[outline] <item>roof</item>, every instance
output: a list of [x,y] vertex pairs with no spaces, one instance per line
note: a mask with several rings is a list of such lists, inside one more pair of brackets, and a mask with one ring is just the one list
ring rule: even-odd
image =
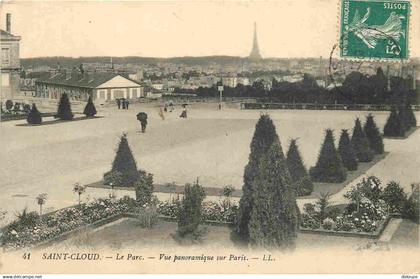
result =
[[0,29],[0,33],[2,40],[8,40],[6,39],[15,40],[20,40],[20,36],[16,36],[4,30]]
[[115,73],[90,73],[82,75],[83,74],[78,73],[71,75],[67,75],[66,79],[66,74],[62,73],[63,74],[57,74],[53,76],[49,77],[42,77],[37,80],[36,83],[41,83],[61,85],[76,87],[89,88],[95,88],[117,76],[121,76],[127,78],[123,76]]

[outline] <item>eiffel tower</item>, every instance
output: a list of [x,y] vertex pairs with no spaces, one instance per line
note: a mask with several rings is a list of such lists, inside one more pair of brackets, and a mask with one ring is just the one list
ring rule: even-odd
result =
[[261,60],[262,58],[259,51],[257,36],[257,29],[256,22],[254,22],[254,29],[253,46],[251,52],[248,58],[251,60]]

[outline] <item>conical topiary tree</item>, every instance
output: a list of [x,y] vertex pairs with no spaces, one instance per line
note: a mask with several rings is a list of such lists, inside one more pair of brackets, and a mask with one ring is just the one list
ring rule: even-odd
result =
[[303,196],[311,194],[313,190],[313,184],[307,171],[303,163],[296,141],[296,139],[292,139],[288,150],[286,159],[292,182],[295,188],[296,192],[298,196]]
[[95,116],[97,112],[91,96],[90,95],[87,103],[84,109],[83,115],[84,113],[87,117],[91,117]]
[[38,110],[35,103],[34,104],[33,102],[32,107],[27,117],[27,122],[30,124],[41,124],[42,122],[42,118],[41,114]]
[[347,169],[347,170],[352,171],[357,170],[358,164],[357,157],[355,152],[351,144],[350,138],[347,130],[343,128],[339,141],[338,151],[342,160],[343,164]]
[[181,202],[180,207],[178,218],[178,235],[182,237],[186,237],[188,235],[192,235],[198,232],[198,228],[201,222],[202,214],[202,202],[205,198],[205,194],[204,190],[198,182],[192,185],[190,184],[185,184],[184,196]]
[[61,119],[64,120],[73,120],[73,115],[68,97],[66,93],[64,93],[61,97],[59,103],[57,112],[56,116]]
[[406,126],[411,128],[412,127],[416,127],[417,125],[416,117],[413,111],[412,107],[409,102],[406,102],[405,108],[406,114]]
[[297,234],[298,224],[298,216],[295,190],[291,180],[285,159],[279,142],[275,142],[266,154],[261,158],[256,176],[254,180],[254,191],[253,193],[254,201],[249,224],[249,237],[251,246],[261,247],[267,249],[271,249],[275,248],[286,249],[294,248]]
[[374,153],[370,147],[369,141],[366,136],[362,129],[361,123],[359,119],[360,118],[356,118],[352,136],[351,141],[352,147],[353,147],[357,157],[360,162],[371,162],[374,156]]
[[392,107],[391,112],[384,127],[384,136],[389,137],[403,137],[405,134],[406,128],[405,130],[404,124],[399,115],[397,111],[396,107]]
[[131,150],[129,146],[126,134],[125,133],[121,136],[120,140],[114,161],[113,160],[112,168],[111,172],[117,172],[121,173],[121,186],[129,187],[133,186],[137,180],[138,176],[138,172],[136,162],[134,158]]
[[401,104],[398,109],[398,116],[402,124],[402,130],[403,128],[405,133],[406,132],[410,129],[410,123],[406,106],[403,104]]
[[346,169],[344,168],[339,154],[335,147],[334,140],[333,132],[331,129],[327,129],[325,138],[320,151],[316,165],[310,169],[310,174],[313,181],[321,182],[334,183],[339,183],[345,181],[346,177]]
[[371,149],[377,154],[383,154],[384,152],[384,145],[382,136],[374,120],[373,114],[369,114],[366,119],[363,130],[369,142]]
[[233,232],[234,238],[247,244],[249,240],[249,231],[248,227],[253,203],[253,181],[257,173],[260,158],[265,154],[273,143],[279,141],[275,127],[271,119],[268,115],[262,115],[256,125],[255,131],[251,142],[250,149],[249,161],[244,170],[244,183],[242,189],[243,193],[239,203],[239,210],[237,215],[235,228]]

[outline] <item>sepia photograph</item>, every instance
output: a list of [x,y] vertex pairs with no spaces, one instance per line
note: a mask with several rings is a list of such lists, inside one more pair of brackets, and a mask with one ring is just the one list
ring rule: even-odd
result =
[[159,1],[5,0],[0,3],[1,66],[0,99],[0,274],[15,276],[19,274],[61,274],[284,274],[372,274],[396,274],[396,278],[417,278],[420,271],[420,135],[420,46],[420,0],[379,0],[189,1],[177,0]]

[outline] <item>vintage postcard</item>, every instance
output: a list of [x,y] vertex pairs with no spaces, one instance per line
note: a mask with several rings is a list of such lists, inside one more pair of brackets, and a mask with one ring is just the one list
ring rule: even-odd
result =
[[293,274],[395,274],[415,278],[420,271],[420,129],[420,0],[329,0],[243,1],[15,1],[0,2],[1,62],[0,181],[0,274],[7,274]]

